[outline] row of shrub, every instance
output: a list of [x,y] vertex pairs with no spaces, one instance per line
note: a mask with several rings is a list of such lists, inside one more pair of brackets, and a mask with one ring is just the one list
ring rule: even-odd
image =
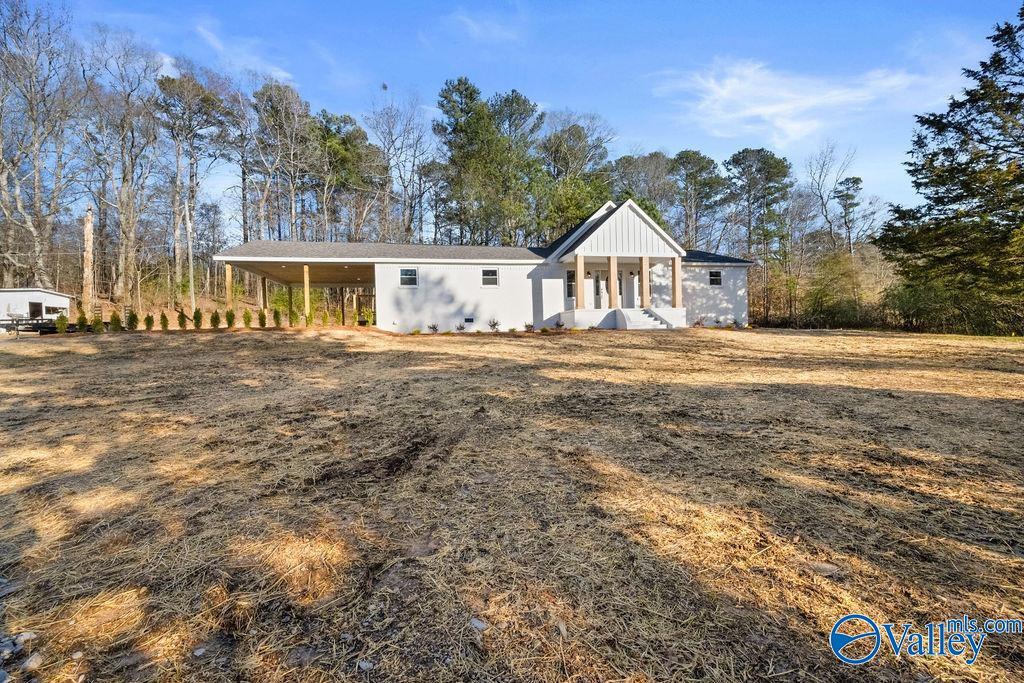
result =
[[[560,320],[555,322],[553,328],[543,327],[539,329],[539,333],[549,333],[552,331],[560,331],[565,328],[565,324]],[[487,324],[491,331],[496,333],[500,331],[501,323],[497,319],[491,318]],[[523,329],[525,332],[532,333],[536,330],[534,323],[524,323]],[[439,332],[439,327],[435,322],[427,326],[429,333],[436,334]],[[455,328],[455,333],[462,333],[466,332],[466,327],[464,323],[460,322]],[[422,330],[418,329],[414,329],[409,333],[413,335],[418,335],[422,334]],[[517,333],[519,329],[512,327],[506,331],[510,333]],[[451,334],[451,332],[445,332],[441,334]],[[480,333],[480,330],[476,330],[475,333]]]
[[[89,331],[93,333],[132,331],[139,330],[140,322],[138,314],[128,310],[123,321],[118,311],[112,312],[107,322],[98,313],[89,319],[84,311],[80,311],[75,324],[75,330],[79,332]],[[203,311],[197,307],[190,316],[181,310],[177,311],[177,328],[183,330],[191,326],[193,330],[203,328],[205,317]],[[212,311],[208,317],[209,328],[219,329],[223,323],[226,328],[235,328],[237,320],[235,311],[229,308],[222,316],[219,310]],[[252,327],[254,323],[260,328],[266,328],[268,324],[266,311],[258,309],[255,315],[248,309],[244,309],[241,316],[241,324],[246,328]],[[140,321],[146,331],[152,331],[158,322],[160,330],[166,331],[170,330],[170,320],[166,312],[161,311],[158,319],[149,313]],[[288,326],[295,326],[297,322],[306,327],[313,324],[314,317],[299,316],[293,312],[288,315]],[[66,314],[61,314],[55,322],[58,333],[66,333],[71,325]],[[279,328],[283,326],[283,313],[276,308],[271,311],[273,326]],[[330,325],[332,320],[327,311],[323,311],[319,321],[324,326]],[[335,324],[342,325],[342,315],[340,310],[332,317]]]

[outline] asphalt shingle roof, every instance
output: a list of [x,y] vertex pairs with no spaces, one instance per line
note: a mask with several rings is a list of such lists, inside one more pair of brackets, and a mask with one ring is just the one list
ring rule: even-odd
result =
[[479,260],[500,259],[532,261],[543,260],[551,251],[547,248],[540,248],[423,244],[404,244],[365,242],[310,242],[259,240],[241,244],[221,252],[221,256],[237,259],[252,258],[334,258],[371,259],[375,258]]

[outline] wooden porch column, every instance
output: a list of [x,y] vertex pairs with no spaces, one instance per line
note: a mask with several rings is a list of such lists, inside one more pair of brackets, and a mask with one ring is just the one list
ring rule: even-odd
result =
[[613,309],[619,308],[618,273],[617,256],[608,256],[608,292],[609,304],[608,308]]
[[681,264],[681,257],[677,256],[672,258],[672,308],[682,308],[682,302]]
[[650,264],[650,260],[649,256],[642,256],[640,260],[640,291],[641,307],[645,309],[651,307]]
[[288,309],[287,313],[288,325],[291,326],[293,322],[292,320],[293,316],[293,289],[291,284],[287,284],[287,297]]
[[260,276],[259,281],[261,300],[261,307],[265,313],[269,308],[269,302],[267,280],[266,276]]
[[233,289],[232,266],[230,263],[225,263],[225,277],[226,299],[226,308],[230,309],[233,308]]
[[304,295],[304,314],[307,324],[308,324],[310,313],[310,289],[309,268],[308,264],[303,264],[303,271]]
[[585,305],[584,293],[585,291],[585,275],[586,273],[584,260],[584,256],[577,253],[575,256],[575,309],[579,310],[584,309]]

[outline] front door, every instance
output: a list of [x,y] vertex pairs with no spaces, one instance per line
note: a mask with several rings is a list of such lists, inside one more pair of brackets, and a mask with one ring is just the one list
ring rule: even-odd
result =
[[34,319],[41,319],[43,316],[43,306],[42,302],[29,302],[29,318]]

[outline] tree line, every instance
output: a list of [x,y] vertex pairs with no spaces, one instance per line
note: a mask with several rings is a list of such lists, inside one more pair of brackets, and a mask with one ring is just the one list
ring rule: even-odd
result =
[[[908,244],[895,241],[897,229],[929,219],[917,209],[890,208],[864,193],[862,179],[851,173],[853,155],[828,142],[811,158],[795,163],[765,148],[746,148],[719,162],[697,150],[641,151],[612,158],[613,128],[597,114],[566,110],[546,111],[518,90],[486,95],[465,76],[444,82],[433,111],[382,86],[372,107],[362,117],[313,109],[293,85],[256,73],[233,77],[179,56],[168,61],[131,33],[97,26],[86,45],[73,39],[71,14],[65,8],[16,0],[0,0],[0,286],[35,285],[79,292],[83,281],[81,208],[95,206],[96,224],[92,273],[98,295],[121,309],[164,305],[195,310],[198,298],[222,298],[225,286],[239,287],[241,295],[258,295],[253,282],[227,283],[211,256],[237,240],[367,241],[530,246],[547,244],[609,200],[634,199],[687,248],[751,257],[751,319],[762,324],[817,326],[902,326],[926,329],[936,317],[919,311],[922,299],[944,307],[957,300],[948,287],[940,297],[913,284],[928,280]],[[214,197],[227,178],[228,192]]]

